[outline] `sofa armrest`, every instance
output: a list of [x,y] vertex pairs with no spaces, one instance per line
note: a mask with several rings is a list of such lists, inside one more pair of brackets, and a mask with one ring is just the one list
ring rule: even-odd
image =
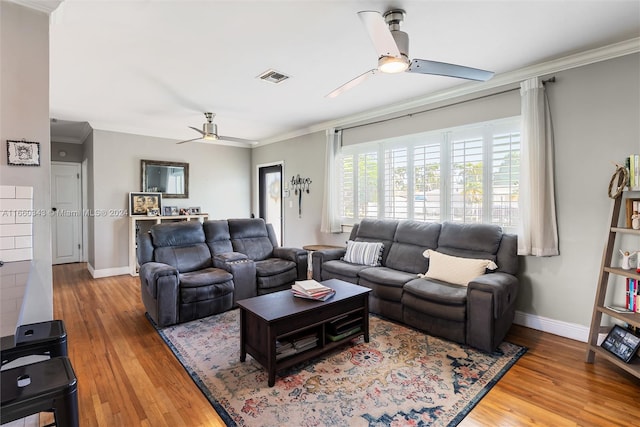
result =
[[321,282],[322,270],[322,266],[325,262],[333,260],[338,260],[343,257],[347,250],[343,248],[338,248],[334,249],[326,249],[312,252],[312,265],[313,279]]
[[146,309],[158,326],[165,326],[178,323],[179,319],[179,273],[177,269],[169,265],[156,262],[147,262],[140,267],[139,275],[141,283],[142,298]]
[[256,269],[255,262],[249,259],[245,254],[237,252],[228,252],[224,253],[216,254],[213,258],[214,267],[223,269],[233,275],[234,286],[233,303],[236,307],[236,301],[256,296],[257,294]]
[[140,266],[139,275],[142,285],[146,286],[150,294],[155,298],[157,298],[158,290],[158,281],[163,277],[172,277],[176,279],[176,287],[179,282],[179,271],[174,267],[167,264],[156,262],[148,262]]
[[511,326],[515,315],[515,303],[518,287],[518,278],[508,273],[496,272],[483,275],[469,282],[467,293],[466,344],[488,352],[493,352],[503,340]]
[[273,251],[273,256],[279,258],[292,261],[296,263],[297,269],[297,280],[304,280],[307,278],[308,262],[308,253],[305,249],[282,247],[275,247]]
[[222,266],[226,263],[241,261],[249,259],[247,255],[239,252],[228,252],[224,253],[220,253],[215,255],[213,259],[215,267],[224,268],[224,267],[216,265],[215,264],[219,262]]
[[[486,274],[478,277],[468,283],[468,295],[472,294],[471,290],[477,290],[493,294],[493,314],[496,319],[500,317],[502,313],[514,304],[517,296],[519,279],[511,274],[500,272]],[[468,302],[473,303],[473,301]]]

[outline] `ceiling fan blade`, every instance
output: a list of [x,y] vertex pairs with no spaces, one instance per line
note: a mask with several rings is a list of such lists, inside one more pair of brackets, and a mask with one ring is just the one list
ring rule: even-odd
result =
[[324,97],[330,98],[334,98],[346,91],[356,86],[361,83],[369,77],[376,74],[379,71],[376,69],[372,69],[360,75],[346,83],[342,85]]
[[380,13],[376,11],[360,11],[358,14],[368,33],[371,39],[375,49],[379,57],[386,56],[400,57],[401,55],[400,51],[384,19]]
[[453,64],[434,61],[418,59],[413,59],[409,67],[406,72],[437,75],[480,81],[486,81],[492,78],[494,73],[489,71],[463,66]]
[[218,138],[220,140],[240,143],[254,145],[258,143],[257,141],[250,140],[239,138],[232,137],[219,135]]
[[204,132],[200,129],[196,128],[192,126],[188,126],[189,128],[194,130],[201,134],[203,136],[207,135],[204,133],[206,132]]
[[203,139],[201,137],[197,137],[199,138],[196,138],[188,140],[177,142],[177,144],[181,144],[194,141]]

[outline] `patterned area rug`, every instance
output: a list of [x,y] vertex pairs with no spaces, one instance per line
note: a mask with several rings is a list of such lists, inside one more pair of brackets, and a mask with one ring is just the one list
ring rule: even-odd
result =
[[489,355],[467,347],[427,335],[407,327],[374,316],[370,317],[370,342],[365,344],[361,337],[321,357],[278,373],[274,387],[267,387],[267,372],[249,355],[244,363],[239,362],[239,310],[233,310],[219,315],[159,330],[160,334],[226,423],[233,426],[455,426],[525,352],[525,348],[504,342],[496,353]]

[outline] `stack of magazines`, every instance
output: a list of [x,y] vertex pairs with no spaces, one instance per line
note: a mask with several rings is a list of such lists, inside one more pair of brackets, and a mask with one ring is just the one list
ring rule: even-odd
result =
[[296,281],[292,286],[293,295],[297,297],[311,299],[320,301],[324,301],[326,300],[335,294],[335,290],[326,286],[314,280],[304,280],[302,281]]

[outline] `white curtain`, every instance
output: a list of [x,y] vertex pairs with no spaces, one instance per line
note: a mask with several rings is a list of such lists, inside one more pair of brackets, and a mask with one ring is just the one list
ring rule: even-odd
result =
[[324,191],[321,225],[321,232],[326,233],[339,233],[342,231],[338,213],[338,190],[336,185],[337,181],[335,161],[340,151],[342,135],[342,130],[338,130],[331,128],[326,131],[326,147],[325,168]]
[[558,239],[554,187],[554,152],[553,135],[550,111],[543,83],[537,78],[533,78],[521,83],[521,113],[522,121],[520,187],[520,221],[518,233],[518,255],[549,256],[558,255]]

